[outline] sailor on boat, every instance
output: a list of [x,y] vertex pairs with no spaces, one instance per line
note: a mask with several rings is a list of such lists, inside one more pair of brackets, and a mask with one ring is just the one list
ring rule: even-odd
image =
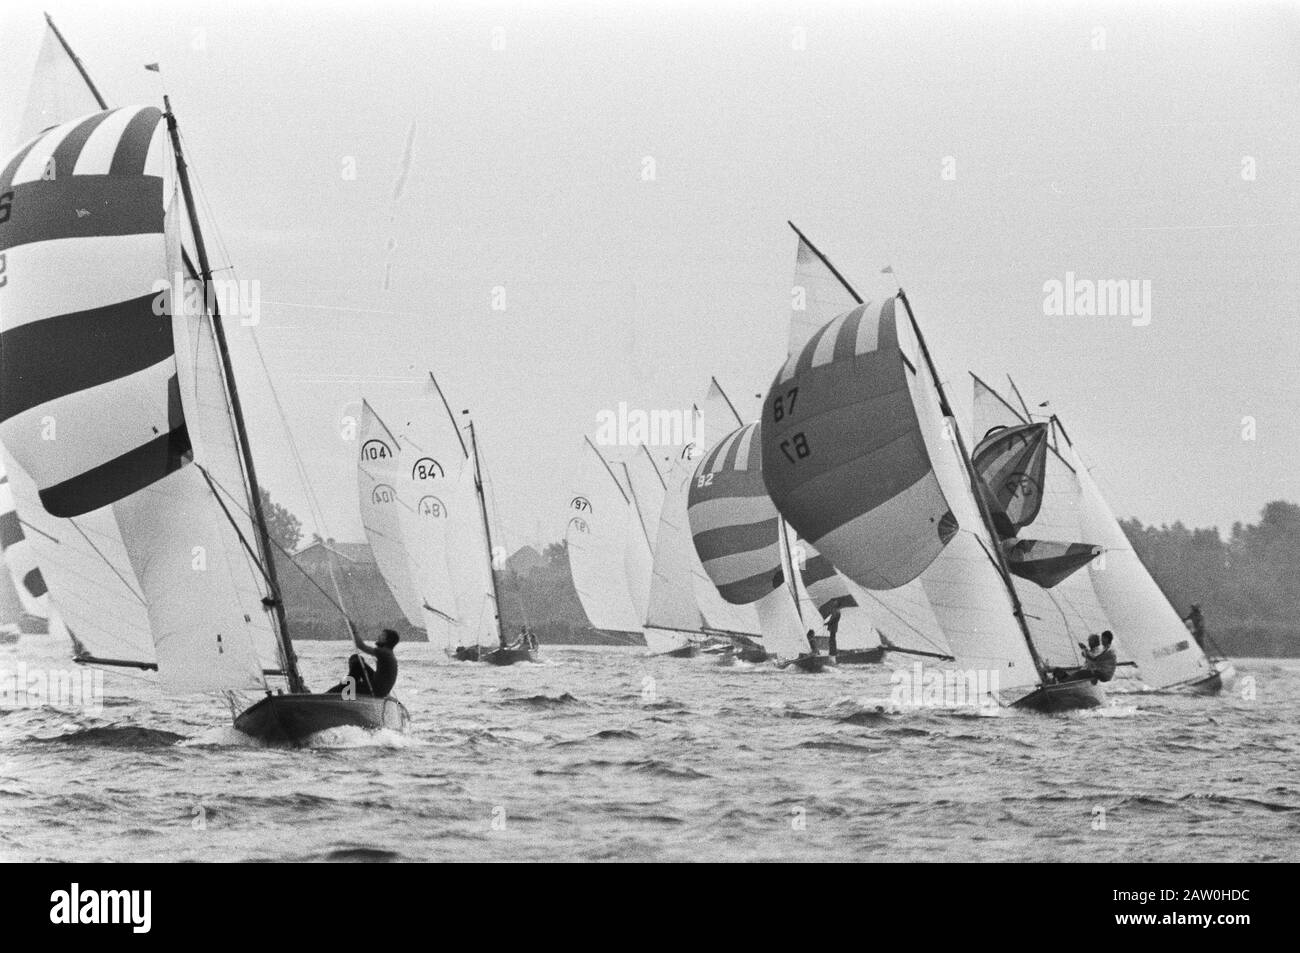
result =
[[354,686],[355,694],[383,698],[390,694],[397,680],[398,666],[394,650],[401,638],[393,629],[384,629],[374,647],[368,646],[361,638],[354,624],[348,620],[354,643],[358,650],[375,657],[377,666],[373,669],[360,655],[355,653],[349,657],[349,672],[348,679],[329,689],[329,693],[343,693],[349,685]]
[[1117,666],[1117,657],[1113,644],[1114,636],[1110,630],[1106,630],[1099,636],[1095,634],[1089,636],[1088,644],[1078,643],[1084,654],[1084,664],[1074,669],[1060,668],[1053,669],[1053,675],[1058,683],[1071,681],[1090,680],[1094,682],[1108,682],[1112,680]]
[[1193,636],[1198,645],[1204,651],[1206,650],[1204,620],[1199,604],[1192,604],[1189,613],[1184,619],[1184,623]]
[[837,632],[841,618],[841,614],[838,608],[833,608],[829,615],[824,618],[828,633],[828,654],[833,657],[837,655]]

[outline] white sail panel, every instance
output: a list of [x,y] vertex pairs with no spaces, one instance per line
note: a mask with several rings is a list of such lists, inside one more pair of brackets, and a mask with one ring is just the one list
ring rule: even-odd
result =
[[74,654],[151,665],[156,662],[153,640],[142,597],[111,510],[107,507],[73,520],[51,517],[41,505],[35,484],[12,458],[5,454],[6,475],[25,537],[5,551],[6,559],[24,582],[24,590],[32,597],[34,614],[50,617],[53,632],[57,615],[73,638]]
[[810,338],[833,318],[850,310],[860,303],[813,248],[800,236],[797,244],[791,312],[788,335],[787,354],[792,355],[802,350]]
[[646,572],[646,601],[638,605],[633,596],[629,577],[632,567],[628,554],[645,549],[639,517],[632,511],[624,489],[589,440],[584,442],[566,512],[568,519],[565,535],[573,584],[591,625],[601,631],[640,631],[648,604],[648,566]]
[[[35,59],[26,59],[32,65],[30,73],[25,77],[25,97],[21,87],[8,91],[17,94],[5,96],[5,109],[0,118],[0,150],[9,150],[51,126],[85,115],[101,107],[69,55],[55,35],[51,26],[47,22],[39,27],[41,33]],[[25,49],[30,55],[38,24],[33,15],[19,17],[11,10],[5,20],[7,46],[20,33],[21,46],[10,49]]]
[[697,455],[712,448],[726,436],[745,423],[737,409],[715,379],[711,379],[710,386],[699,408],[696,432],[699,436],[692,450]]
[[165,691],[178,693],[265,688],[263,667],[255,646],[258,629],[264,625],[260,604],[256,616],[244,610],[235,583],[239,559],[231,556],[231,527],[214,502],[212,491],[198,467],[187,466],[112,505],[118,529],[145,602],[157,658],[160,684]]
[[[1041,680],[996,561],[995,542],[987,535],[954,431],[957,422],[944,419],[937,391],[927,373],[910,378],[919,422],[944,498],[950,502],[959,530],[920,579],[955,659],[954,668],[982,670],[996,675],[998,688],[1003,691],[1034,687]],[[910,329],[906,333],[905,351],[920,356],[913,347]]]
[[451,545],[452,508],[457,504],[458,482],[469,463],[467,449],[457,425],[432,374],[428,376],[418,397],[393,403],[391,418],[400,448],[400,480],[395,484],[405,504],[400,508],[413,582],[422,602],[423,626],[431,643],[447,652],[458,646],[461,635],[456,592],[451,566],[458,557]]
[[696,581],[693,576],[692,558],[694,551],[690,536],[686,510],[686,497],[693,467],[689,462],[676,464],[666,478],[668,486],[659,524],[645,625],[645,637],[652,654],[681,648],[703,632],[705,620],[696,599]]
[[782,586],[755,602],[753,606],[762,636],[763,647],[771,654],[780,659],[791,659],[810,652],[810,647],[805,634],[807,629],[817,630],[817,625],[812,622],[806,623],[801,619],[788,589]]
[[358,434],[359,450],[357,472],[358,498],[363,527],[381,574],[408,622],[415,626],[421,625],[423,616],[422,601],[417,590],[405,539],[403,509],[411,504],[397,490],[404,476],[398,440],[388,429],[367,402],[363,402],[362,417]]
[[1144,682],[1153,688],[1162,689],[1207,678],[1214,673],[1214,669],[1137,555],[1088,471],[1080,465],[1075,468],[1082,492],[1082,522],[1085,538],[1103,547],[1103,557],[1087,566],[1092,584],[1108,619],[1121,657],[1134,661]]
[[654,543],[666,490],[664,478],[648,447],[643,445],[621,464],[630,500],[636,506],[644,526],[649,551],[653,552]]
[[491,555],[484,528],[475,482],[473,462],[463,468],[457,481],[454,501],[451,506],[448,534],[451,578],[456,594],[458,625],[453,633],[458,646],[495,646],[498,641],[498,613],[492,575]]
[[[191,307],[203,301],[200,283],[187,278],[182,248],[182,202],[174,186],[165,219],[168,264],[173,283],[179,278],[185,294],[172,296],[174,344],[177,369],[177,387],[196,460],[208,479],[215,499],[208,504],[226,524],[221,532],[222,546],[236,599],[250,622],[247,630],[262,668],[268,671],[282,670],[285,663],[273,616],[263,600],[270,595],[270,586],[256,555],[273,559],[273,553],[259,554],[259,534],[254,521],[242,456],[227,392],[220,353],[211,317],[203,307]],[[175,182],[174,171],[167,170],[164,182]]]

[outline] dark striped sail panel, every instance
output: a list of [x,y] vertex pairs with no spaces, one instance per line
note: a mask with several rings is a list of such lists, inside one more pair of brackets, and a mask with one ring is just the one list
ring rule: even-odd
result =
[[153,107],[128,107],[96,113],[49,129],[0,164],[0,253],[5,256],[5,286],[0,295],[0,439],[36,484],[43,507],[52,515],[71,518],[123,499],[183,467],[193,456],[178,389],[172,321],[157,290],[169,280],[164,232],[164,177],[170,173],[171,156],[161,112]]
[[824,617],[834,610],[854,607],[859,604],[843,580],[826,557],[816,552],[805,542],[800,542],[795,545],[801,548],[803,559],[801,575],[805,588],[820,614]]
[[733,431],[703,457],[692,478],[688,495],[688,517],[695,549],[709,577],[725,600],[734,604],[748,604],[763,598],[783,582],[779,542],[781,517],[768,495],[761,473],[761,446],[758,434],[759,426],[756,422]]
[[899,343],[894,297],[879,306],[861,305],[826,323],[779,371],[764,401],[762,428],[762,471],[770,496],[789,524],[848,578],[869,589],[893,589],[913,580],[936,559],[958,528],[933,469],[913,398],[914,368]]
[[1066,543],[1037,540],[1018,540],[1006,548],[1008,567],[1013,574],[1030,581],[1045,589],[1052,588],[1089,563],[1101,553],[1101,547],[1084,543]]
[[1003,428],[992,432],[977,446],[972,456],[973,465],[980,478],[998,531],[1003,538],[1012,537],[1037,517],[1042,505],[1049,430],[1047,423],[1032,423]]

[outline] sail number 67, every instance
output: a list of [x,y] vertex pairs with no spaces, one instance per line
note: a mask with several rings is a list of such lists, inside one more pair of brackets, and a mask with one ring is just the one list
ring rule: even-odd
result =
[[790,439],[780,441],[780,448],[789,461],[793,463],[800,459],[806,459],[810,454],[810,449],[804,433],[801,432],[793,435]]
[[787,414],[792,414],[794,410],[799,387],[792,387],[785,395],[776,397],[773,402],[773,420],[777,422],[781,421]]

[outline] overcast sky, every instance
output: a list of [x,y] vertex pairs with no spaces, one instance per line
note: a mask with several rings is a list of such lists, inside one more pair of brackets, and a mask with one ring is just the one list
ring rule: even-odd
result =
[[[684,4],[79,3],[44,3],[113,105],[160,101],[161,83],[141,65],[158,61],[235,274],[260,283],[262,321],[256,331],[332,536],[359,540],[354,459],[341,422],[365,395],[382,413],[435,371],[455,408],[473,411],[508,542],[556,537],[575,451],[603,410],[688,408],[713,375],[739,399],[763,392],[783,358],[794,254],[791,218],[855,281],[874,289],[887,262],[907,289],[957,404],[969,408],[969,369],[1000,387],[1010,371],[1031,403],[1051,399],[1119,515],[1227,528],[1275,498],[1300,499],[1300,20],[1295,4],[920,4],[778,3],[721,5],[707,12]],[[237,332],[236,358],[264,484],[302,517],[308,509],[246,331]],[[1075,279],[1150,280],[1150,324],[1125,316],[1045,316],[1044,284]],[[4,95],[29,71],[41,22],[35,5],[5,17]]]

